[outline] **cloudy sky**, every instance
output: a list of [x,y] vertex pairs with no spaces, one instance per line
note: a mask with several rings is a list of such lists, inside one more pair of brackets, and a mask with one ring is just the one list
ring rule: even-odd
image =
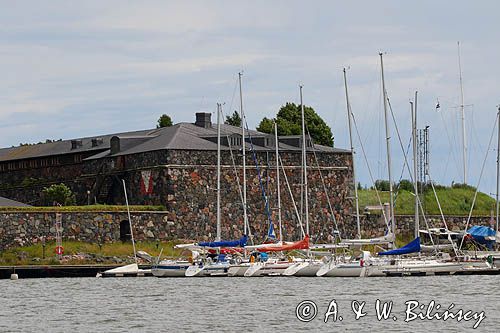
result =
[[[384,52],[387,89],[405,147],[410,136],[409,99],[419,90],[419,127],[431,126],[431,176],[440,183],[448,184],[462,179],[459,112],[460,98],[457,45],[460,40],[465,97],[469,154],[469,183],[477,184],[499,104],[500,56],[500,4],[496,1],[248,1],[0,1],[0,147],[48,139],[70,138],[154,127],[159,114],[168,113],[175,122],[192,121],[196,111],[214,111],[216,102],[226,102],[226,112],[236,109],[235,85],[238,71],[244,70],[244,102],[250,127],[255,127],[263,116],[272,117],[283,103],[298,100],[298,85],[303,83],[305,104],[313,106],[333,129],[336,147],[348,148],[348,136],[342,75],[342,68],[347,66],[352,107],[375,178],[382,178],[386,175],[379,51]],[[490,149],[480,189],[494,192],[496,143]],[[394,179],[399,180],[403,167],[401,148],[394,134],[392,140]],[[358,173],[361,183],[370,185],[368,170],[362,158],[359,141],[356,141]],[[438,100],[442,106],[437,113],[435,107]]]

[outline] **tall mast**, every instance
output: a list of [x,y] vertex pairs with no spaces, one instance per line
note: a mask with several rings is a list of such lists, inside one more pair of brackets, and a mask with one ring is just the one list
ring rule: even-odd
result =
[[[390,144],[390,137],[388,123],[388,113],[387,96],[387,92],[385,87],[385,83],[383,61],[383,54],[379,53],[381,64],[381,72],[384,106],[385,127],[386,135],[386,139],[387,161],[388,175],[389,179],[390,201],[390,205],[391,231],[394,237],[395,235],[395,228],[394,207],[393,184],[392,178],[391,167]],[[392,243],[393,247],[395,246],[394,240]]]
[[217,226],[216,241],[221,241],[221,224],[220,203],[220,189],[221,167],[221,131],[220,116],[222,107],[220,103],[217,103]]
[[301,109],[302,131],[302,148],[303,164],[303,168],[304,200],[304,206],[305,212],[304,210],[306,225],[306,234],[309,235],[309,221],[308,198],[308,189],[307,170],[307,166],[306,143],[305,120],[303,100],[303,96],[302,92],[304,86],[300,85],[300,97]]
[[276,171],[277,193],[278,216],[279,232],[279,239],[282,243],[283,240],[282,235],[282,226],[281,205],[280,180],[279,158],[279,146],[278,133],[277,122],[276,119],[274,123],[275,135],[275,145]]
[[137,253],[136,249],[134,236],[132,223],[131,218],[130,210],[129,205],[127,192],[126,188],[126,184],[124,179],[122,179],[122,181],[124,192],[127,210],[127,214],[129,222],[131,238],[132,243],[133,247],[134,257],[136,265],[138,262],[137,257]]
[[498,131],[497,153],[497,165],[496,186],[496,231],[498,234],[499,228],[499,219],[500,207],[499,202],[500,180],[500,106],[499,104],[497,113]]
[[410,102],[411,104],[412,118],[412,131],[413,153],[413,174],[414,180],[415,202],[415,206],[414,229],[414,235],[416,239],[419,235],[419,196],[417,170],[417,99],[418,93],[416,90],[415,95],[414,103]]
[[463,183],[467,185],[467,144],[466,135],[465,114],[464,95],[463,84],[461,64],[460,51],[460,41],[457,42],[458,52],[459,77],[460,84],[461,102],[460,108],[461,110],[462,130],[462,134],[463,154]]
[[242,157],[243,179],[243,204],[244,226],[244,234],[250,235],[248,222],[247,209],[247,198],[246,183],[247,185],[246,178],[246,153],[245,136],[246,138],[245,129],[245,119],[243,107],[242,84],[242,72],[238,72],[239,81],[240,103],[240,110],[242,137]]
[[349,135],[350,143],[350,147],[352,159],[353,181],[354,185],[355,201],[356,210],[357,234],[358,238],[361,239],[360,218],[359,211],[359,201],[358,192],[355,174],[354,159],[354,150],[352,134],[351,115],[352,112],[349,99],[346,74],[346,70],[344,67],[343,71],[345,91],[346,99],[346,103],[348,119]]

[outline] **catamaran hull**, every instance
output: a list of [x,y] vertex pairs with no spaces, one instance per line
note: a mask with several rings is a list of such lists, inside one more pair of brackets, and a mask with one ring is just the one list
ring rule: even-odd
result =
[[202,266],[196,265],[191,266],[186,270],[185,275],[187,277],[204,277],[213,276],[211,277],[218,276],[227,276],[228,274],[229,265],[215,264],[210,264]]
[[241,264],[239,265],[233,265],[229,267],[228,272],[228,276],[232,276],[241,277],[245,276],[245,274],[250,267],[250,264]]
[[322,263],[318,262],[300,262],[292,265],[286,269],[283,273],[284,276],[310,277],[314,277],[317,276],[317,273],[322,266]]
[[358,261],[353,263],[341,263],[337,264],[331,263],[327,263],[320,267],[316,274],[317,276],[336,277],[358,277],[363,276],[364,271],[362,267]]
[[265,262],[267,263],[257,263],[251,264],[247,271],[246,271],[244,275],[245,277],[268,276],[277,276],[282,275],[282,273],[292,264],[288,262],[283,262],[271,263]]

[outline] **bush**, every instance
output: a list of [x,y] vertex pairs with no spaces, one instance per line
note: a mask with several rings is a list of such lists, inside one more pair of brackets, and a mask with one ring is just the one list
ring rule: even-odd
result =
[[60,184],[54,184],[49,187],[45,187],[42,191],[43,201],[46,206],[52,206],[59,205],[68,206],[75,205],[76,201],[75,196],[69,187],[62,183]]
[[400,190],[405,190],[409,192],[414,192],[414,184],[410,181],[406,179],[402,179],[397,186],[397,189]]
[[375,186],[377,190],[382,191],[388,191],[390,190],[390,186],[389,181],[385,180],[376,180],[375,182]]

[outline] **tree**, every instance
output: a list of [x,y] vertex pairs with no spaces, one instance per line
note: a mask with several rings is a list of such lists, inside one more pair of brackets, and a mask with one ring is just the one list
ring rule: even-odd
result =
[[171,119],[169,115],[163,114],[163,116],[162,114],[158,120],[157,128],[160,128],[172,126],[173,124]]
[[75,196],[72,192],[70,188],[63,183],[59,184],[54,184],[49,187],[45,187],[42,191],[44,201],[46,205],[53,205],[58,204],[66,206],[70,205],[74,205],[76,201]]
[[239,127],[241,126],[241,118],[238,112],[236,111],[235,110],[231,116],[226,116],[225,124],[234,126]]
[[[315,111],[312,107],[304,106],[304,114],[306,126],[306,131],[309,132],[315,143],[327,146],[333,146],[334,140],[331,129],[319,115]],[[301,106],[294,103],[287,103],[281,107],[277,115],[278,135],[299,135],[302,133],[301,114]],[[257,128],[258,131],[266,133],[274,133],[274,129],[273,120],[264,117]]]
[[375,186],[377,190],[382,191],[389,191],[390,189],[390,184],[388,180],[380,180],[380,179],[375,181]]

